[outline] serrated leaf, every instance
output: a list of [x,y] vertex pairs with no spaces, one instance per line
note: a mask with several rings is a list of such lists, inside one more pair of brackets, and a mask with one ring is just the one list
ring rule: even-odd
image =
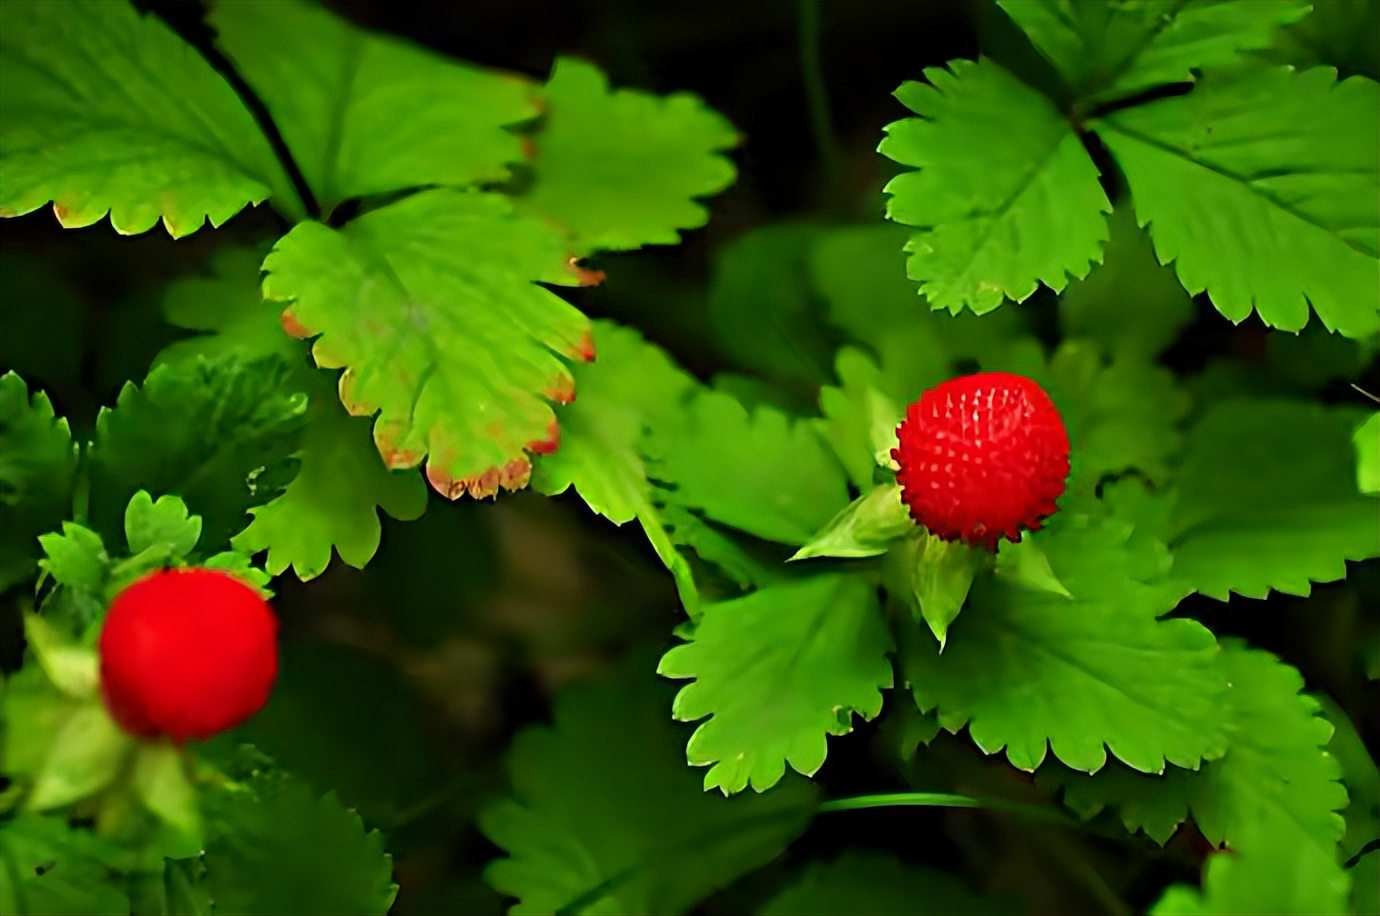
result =
[[1324,750],[1333,732],[1314,699],[1300,693],[1304,681],[1297,671],[1271,655],[1234,641],[1226,644],[1220,659],[1231,685],[1224,701],[1228,711],[1230,745],[1224,758],[1207,762],[1197,772],[1175,768],[1157,778],[1114,765],[1093,776],[1078,774],[1055,775],[1065,788],[1065,802],[1087,817],[1107,806],[1116,806],[1129,830],[1141,829],[1162,844],[1190,812],[1201,831],[1211,843],[1236,846],[1240,836],[1252,833],[1254,819],[1264,816],[1289,825],[1291,830],[1325,850],[1333,850],[1345,829],[1339,812],[1348,802],[1337,761]]
[[1355,338],[1380,330],[1380,167],[1380,130],[1376,125],[1380,86],[1362,77],[1337,82],[1335,70],[1319,68],[1301,73],[1289,69],[1249,70],[1205,81],[1191,93],[1127,109],[1092,122],[1129,181],[1140,225],[1148,225],[1159,261],[1173,264],[1183,286],[1194,295],[1206,290],[1217,310],[1237,324],[1255,312],[1271,327],[1298,332],[1308,321],[1310,304],[1327,328]]
[[575,382],[582,396],[564,411],[560,445],[553,453],[539,457],[534,472],[534,488],[547,495],[558,495],[573,486],[591,510],[620,526],[637,517],[655,551],[675,577],[682,601],[693,616],[699,614],[693,579],[685,561],[675,549],[666,530],[663,514],[655,505],[640,446],[646,427],[673,416],[698,384],[657,347],[646,342],[637,332],[610,322],[596,322],[593,328],[594,345],[600,357],[597,362],[575,368]]
[[1343,708],[1326,695],[1315,695],[1323,714],[1334,729],[1326,751],[1341,766],[1341,777],[1348,799],[1343,815],[1345,831],[1340,844],[1341,855],[1346,859],[1360,855],[1367,845],[1380,838],[1380,772],[1356,726]]
[[277,357],[248,361],[232,353],[220,358],[154,367],[141,388],[127,383],[114,408],[101,410],[90,455],[93,526],[102,531],[120,530],[119,520],[130,498],[139,490],[177,494],[203,522],[202,548],[209,551],[228,543],[231,536],[245,526],[247,509],[271,501],[298,470],[294,456],[307,405],[306,398],[286,384],[293,368]]
[[32,815],[22,815],[0,821],[0,862],[7,879],[0,882],[0,911],[10,916],[129,916],[130,901],[117,882],[109,877],[110,869],[119,862],[119,850],[107,839],[90,830],[73,828],[63,818]]
[[220,832],[209,840],[204,859],[210,891],[217,912],[266,915],[293,912],[384,914],[389,910],[398,890],[392,879],[392,862],[377,831],[366,831],[358,815],[343,807],[332,793],[321,798],[299,782],[287,781],[277,785],[263,785],[257,792],[238,792],[221,799],[216,811]]
[[906,656],[906,672],[921,710],[937,709],[942,725],[954,733],[966,723],[974,742],[987,754],[1003,750],[1016,768],[1034,770],[1050,751],[1068,767],[1094,773],[1106,763],[1107,751],[1138,770],[1160,773],[1167,762],[1192,767],[1227,750],[1221,703],[1226,684],[1213,634],[1194,621],[1157,619],[1175,606],[1177,596],[1163,584],[1163,547],[1120,522],[1073,516],[1064,511],[1035,537],[1043,546],[1052,570],[1074,599],[1010,584],[994,577],[979,577],[941,655],[934,640],[915,639]]
[[708,518],[766,540],[800,546],[849,502],[843,470],[813,426],[765,405],[750,413],[730,394],[710,390],[695,395],[678,424],[653,430],[645,446],[652,479],[665,483],[667,502],[699,511]]
[[781,780],[787,764],[807,777],[816,773],[825,760],[828,736],[851,732],[855,713],[866,722],[882,710],[882,689],[892,686],[891,639],[873,587],[864,577],[827,572],[799,580],[770,585],[739,599],[707,606],[688,643],[668,650],[657,669],[667,678],[695,680],[681,689],[672,708],[674,717],[684,722],[705,719],[688,743],[687,756],[690,765],[712,767],[704,778],[704,789],[719,788],[725,796],[750,787],[761,793]]
[[1195,316],[1192,299],[1179,283],[1172,268],[1157,262],[1148,234],[1136,224],[1130,201],[1119,202],[1110,221],[1110,236],[1105,247],[1105,260],[1085,278],[1071,282],[1059,300],[1060,325],[1065,337],[1095,340],[1115,360],[1153,362],[1176,338],[1180,332]]
[[1001,0],[1001,6],[1053,65],[1084,104],[1116,97],[1126,97],[1162,84],[1192,81],[1196,70],[1233,64],[1247,51],[1269,47],[1277,29],[1303,18],[1311,8],[1308,0],[1253,0],[1247,4],[1231,0],[1046,0]]
[[389,471],[371,440],[368,420],[348,417],[330,383],[330,373],[311,370],[303,358],[305,347],[284,333],[277,306],[263,301],[257,280],[260,256],[249,249],[220,248],[212,263],[212,276],[180,281],[169,286],[163,308],[170,322],[184,328],[209,332],[172,345],[160,353],[159,363],[172,363],[231,354],[254,358],[277,355],[297,366],[283,386],[307,394],[308,408],[299,457],[300,469],[284,492],[273,501],[249,510],[254,520],[232,540],[237,549],[252,554],[267,550],[266,568],[275,576],[291,567],[302,581],[316,577],[328,567],[333,548],[347,565],[362,568],[376,553],[381,535],[379,509],[402,521],[418,518],[426,506],[426,488],[415,470]]
[[1314,3],[1312,13],[1301,20],[1277,33],[1272,57],[1300,68],[1322,65],[1337,67],[1343,76],[1361,75],[1380,80],[1380,7],[1371,0],[1326,0]]
[[101,616],[106,604],[105,592],[111,576],[111,562],[100,536],[89,529],[74,522],[62,522],[62,532],[42,535],[38,540],[45,556],[38,563],[44,574],[51,577],[59,587],[44,603],[43,608],[48,619],[72,634],[82,633]]
[[680,240],[679,230],[699,228],[709,219],[706,209],[696,200],[725,190],[734,180],[735,166],[722,154],[739,142],[733,126],[693,95],[681,93],[660,97],[632,90],[611,90],[604,75],[593,64],[573,58],[558,58],[545,91],[545,116],[541,130],[534,135],[533,184],[517,201],[520,209],[553,220],[570,234],[576,255],[599,250],[629,250],[649,244],[674,244]]
[[931,85],[907,82],[895,95],[918,116],[889,124],[879,152],[917,170],[896,176],[886,185],[888,218],[916,228],[908,244],[907,272],[933,306],[956,313],[966,307],[980,314],[994,310],[1007,298],[1023,302],[1042,282],[1057,292],[1099,262],[1108,231],[1105,215],[1113,210],[1098,182],[1098,172],[1069,123],[1048,99],[991,61],[954,60],[947,69],[931,68],[924,73]]
[[1225,601],[1230,593],[1262,599],[1272,590],[1308,596],[1312,582],[1336,581],[1346,576],[1346,563],[1380,556],[1379,500],[1357,492],[1352,431],[1362,415],[1359,411],[1294,401],[1238,399],[1215,404],[1189,432],[1176,505],[1168,527],[1174,559],[1173,577],[1189,589]]
[[573,379],[561,357],[588,359],[594,356],[586,318],[536,281],[574,283],[561,238],[539,220],[514,214],[507,198],[494,194],[434,190],[421,192],[359,218],[340,231],[315,222],[302,223],[280,241],[264,263],[264,296],[285,304],[284,321],[299,337],[318,336],[311,350],[320,368],[343,369],[340,398],[353,416],[374,416],[374,440],[388,468],[412,468],[426,460],[428,481],[446,498],[482,497],[526,486],[530,476],[529,451],[539,453],[554,446],[558,428],[549,401],[568,402],[573,396]]
[[939,916],[957,914],[965,916],[985,916],[1014,911],[1005,901],[983,899],[972,895],[959,879],[935,869],[903,863],[889,854],[869,851],[847,851],[832,861],[813,861],[792,883],[756,911],[761,916],[838,916]]
[[586,914],[683,913],[712,891],[776,857],[805,826],[813,810],[813,792],[803,780],[792,780],[766,794],[729,799],[704,792],[698,775],[684,765],[684,731],[666,718],[669,687],[627,677],[567,687],[556,697],[553,726],[533,726],[519,735],[508,758],[513,797],[500,800],[480,815],[480,828],[509,856],[490,863],[484,877],[496,890],[519,899],[510,914],[577,912]]
[[1350,880],[1331,852],[1306,841],[1289,821],[1262,819],[1253,823],[1235,850],[1208,856],[1201,891],[1182,885],[1172,885],[1149,911],[1152,916],[1233,916],[1250,913],[1295,914],[1299,916],[1341,916],[1350,912],[1347,899]]
[[24,380],[12,372],[0,376],[0,547],[4,547],[0,567],[0,593],[34,575],[41,551],[38,536],[58,528],[71,511],[72,493],[78,466],[78,453],[66,420],[56,418],[49,398],[41,392],[30,393]]
[[143,233],[161,220],[174,239],[195,232],[208,220],[218,227],[246,206],[269,199],[291,216],[301,215],[301,205],[264,135],[234,89],[155,15],[141,15],[128,3],[50,0],[39,3],[6,3],[0,10],[0,138],[0,160],[5,174],[0,213],[15,217],[52,203],[59,222],[70,229],[92,225],[110,213],[112,226],[123,234]]
[[395,37],[365,31],[315,4],[279,1],[271,3],[215,3],[209,18],[222,48],[267,107],[324,211],[328,212],[344,199],[430,186],[502,181],[509,176],[508,165],[523,160],[519,138],[504,128],[537,116],[536,86],[520,76],[466,65]]
[[132,557],[148,552],[159,552],[158,561],[181,559],[195,548],[201,533],[201,519],[196,516],[189,516],[185,503],[176,496],[164,495],[154,501],[147,491],[140,490],[131,499],[125,511],[124,528],[129,552]]

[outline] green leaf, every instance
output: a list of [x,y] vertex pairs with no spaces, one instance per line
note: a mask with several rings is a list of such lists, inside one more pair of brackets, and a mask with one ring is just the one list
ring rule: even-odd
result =
[[49,397],[38,391],[31,396],[23,379],[11,372],[0,376],[0,549],[0,593],[35,575],[38,561],[41,552],[38,536],[56,529],[71,512],[73,488],[78,465],[78,452],[65,419],[56,419]]
[[735,239],[717,254],[707,300],[708,315],[721,350],[739,365],[771,378],[808,386],[817,385],[828,378],[834,347],[822,320],[820,304],[811,287],[807,264],[815,242],[824,233],[817,225],[784,223],[769,225]]
[[735,168],[722,153],[738,143],[733,126],[694,96],[683,93],[659,97],[631,90],[611,90],[604,75],[592,64],[573,58],[558,58],[545,91],[545,116],[541,130],[534,135],[533,184],[518,200],[519,208],[553,221],[569,232],[577,255],[599,250],[629,250],[649,244],[676,244],[681,230],[698,228],[706,223],[709,213],[695,199],[718,193],[734,182]]
[[889,124],[879,152],[917,171],[903,173],[886,184],[888,218],[916,228],[908,245],[908,274],[934,306],[957,313],[965,306],[980,314],[994,310],[1007,298],[1023,302],[1042,282],[1057,292],[1073,277],[1083,277],[1098,260],[1109,231],[1104,215],[1113,210],[1098,182],[1098,172],[1071,126],[1049,100],[991,61],[957,61],[924,71],[932,86],[907,81],[895,95],[918,116]]
[[834,860],[812,862],[792,883],[757,910],[758,916],[923,916],[999,914],[1013,911],[999,901],[986,900],[973,896],[959,879],[928,867],[905,864],[888,854],[869,851],[847,851]]
[[201,521],[199,517],[189,515],[185,503],[176,496],[164,495],[155,502],[146,491],[140,490],[131,499],[126,509],[124,523],[126,539],[131,557],[146,552],[157,552],[159,560],[182,559],[195,548],[201,533]]
[[63,807],[91,796],[115,781],[134,749],[134,741],[122,732],[99,702],[89,701],[73,709],[54,736],[25,801],[26,810],[40,811]]
[[[882,466],[883,450],[878,448],[884,433],[893,444],[903,411],[884,393],[875,386],[885,384],[882,372],[868,355],[852,347],[844,347],[837,353],[836,372],[841,382],[838,387],[822,386],[819,397],[820,409],[824,416],[818,427],[844,466],[853,485],[861,489],[873,487],[878,467]],[[887,450],[886,461],[891,461]]]
[[1087,817],[1107,806],[1119,807],[1124,824],[1133,831],[1140,829],[1162,844],[1190,812],[1205,837],[1213,843],[1236,846],[1241,836],[1250,834],[1255,819],[1265,816],[1330,852],[1342,837],[1344,826],[1338,811],[1348,805],[1339,765],[1325,749],[1334,730],[1313,698],[1301,694],[1303,679],[1297,671],[1270,654],[1234,641],[1225,644],[1220,660],[1231,684],[1225,699],[1230,745],[1224,758],[1207,762],[1198,771],[1171,769],[1163,777],[1153,777],[1115,765],[1095,775],[1062,774],[1055,780],[1064,784],[1066,804]]
[[1380,132],[1375,126],[1380,104],[1380,85],[1359,77],[1337,83],[1335,70],[1319,68],[1301,73],[1289,69],[1251,70],[1206,81],[1191,93],[1126,109],[1093,122],[1130,184],[1140,225],[1148,225],[1159,261],[1173,262],[1180,281],[1191,294],[1206,290],[1219,312],[1238,324],[1255,311],[1268,326],[1296,332],[1308,323],[1310,303],[1327,328],[1355,338],[1380,330],[1380,168]]
[[73,828],[62,818],[31,815],[0,821],[0,865],[6,877],[0,884],[0,911],[10,916],[129,916],[131,902],[108,872],[118,861],[118,851],[109,841],[90,830]]
[[1358,411],[1293,401],[1241,399],[1219,402],[1190,431],[1180,478],[1179,497],[1170,522],[1171,546],[1175,557],[1172,577],[1188,589],[1225,601],[1230,593],[1261,599],[1272,590],[1307,596],[1313,583],[1344,579],[1347,563],[1380,556],[1380,530],[1375,523],[1380,501],[1356,491],[1355,451],[1350,437],[1362,414]]
[[287,385],[293,368],[277,357],[248,361],[229,353],[221,358],[154,367],[141,388],[127,383],[114,408],[101,410],[90,456],[92,487],[91,521],[99,531],[119,530],[124,508],[137,490],[176,494],[203,522],[202,549],[215,550],[245,526],[247,509],[273,500],[297,470],[294,454],[307,406],[306,398]]
[[1144,772],[1162,772],[1166,762],[1192,767],[1227,750],[1220,704],[1227,685],[1213,634],[1194,621],[1156,619],[1175,606],[1175,595],[1161,582],[1166,562],[1162,546],[1117,521],[1074,516],[1065,511],[1034,537],[1044,549],[1052,570],[1074,598],[1017,586],[995,577],[978,577],[964,613],[949,631],[948,645],[942,654],[930,639],[914,639],[906,658],[907,677],[922,711],[937,709],[941,724],[953,733],[966,724],[974,741],[987,754],[1003,750],[1014,766],[1031,772],[1044,760],[1047,749],[1071,768],[1094,773],[1106,763],[1107,752]]
[[204,858],[211,895],[217,912],[242,914],[325,913],[384,914],[389,910],[398,889],[392,882],[392,864],[378,831],[366,831],[358,815],[343,807],[331,793],[321,798],[300,783],[289,781],[252,791],[232,793],[221,801],[216,813],[221,832],[209,840]]
[[1302,68],[1323,65],[1337,67],[1343,76],[1361,75],[1380,80],[1380,6],[1370,0],[1328,0],[1313,3],[1313,13],[1276,34],[1275,53],[1284,62]]
[[378,509],[404,521],[418,518],[426,507],[426,490],[417,471],[389,471],[372,442],[368,420],[349,417],[331,386],[331,373],[310,370],[304,359],[304,346],[285,334],[279,316],[280,308],[263,301],[258,282],[259,254],[234,247],[220,249],[212,262],[212,277],[179,281],[168,288],[163,309],[170,322],[184,328],[209,332],[175,344],[160,353],[159,363],[174,363],[235,353],[247,359],[277,355],[297,365],[283,386],[307,394],[308,404],[298,472],[280,497],[250,510],[254,520],[232,540],[237,548],[251,554],[268,550],[267,567],[274,576],[291,567],[301,580],[311,579],[327,569],[334,549],[347,564],[360,569],[376,554],[381,534]]
[[201,561],[200,565],[205,568],[222,570],[237,576],[255,588],[264,598],[272,598],[273,592],[267,588],[273,577],[261,568],[252,565],[252,558],[243,553],[232,550],[215,554]]
[[883,555],[897,539],[915,532],[916,526],[902,500],[899,484],[878,485],[851,503],[826,524],[810,541],[792,556],[791,561],[819,557],[861,558]]
[[1356,481],[1358,490],[1362,493],[1370,495],[1380,494],[1380,412],[1372,414],[1357,427],[1353,435],[1353,441],[1356,452]]
[[212,7],[210,21],[227,56],[263,100],[323,209],[328,212],[343,200],[433,185],[462,185],[506,180],[510,165],[523,159],[519,138],[504,128],[537,116],[536,87],[521,76],[466,65],[394,37],[366,32],[316,5],[299,2],[219,3]]
[[427,479],[446,498],[481,497],[527,485],[531,466],[527,453],[551,449],[558,431],[550,401],[567,402],[573,397],[573,379],[561,357],[592,359],[588,322],[577,310],[536,282],[574,282],[561,239],[538,219],[513,214],[508,198],[496,195],[432,189],[359,217],[341,231],[314,222],[302,223],[280,241],[265,262],[264,297],[289,303],[282,319],[299,337],[319,335],[311,351],[321,368],[345,368],[339,393],[348,411],[357,416],[376,415],[373,438],[388,468],[412,468],[427,460]]
[[497,891],[518,898],[510,913],[683,913],[711,892],[775,858],[804,828],[813,810],[813,792],[803,780],[793,780],[765,794],[729,799],[704,792],[696,774],[684,765],[684,730],[667,721],[668,688],[625,676],[566,688],[555,698],[554,725],[530,727],[518,736],[508,759],[513,797],[500,800],[483,813],[479,823],[485,834],[509,855],[489,864],[484,877]]
[[1134,212],[1128,202],[1119,202],[1110,221],[1111,234],[1105,249],[1105,260],[1085,278],[1071,282],[1059,300],[1060,325],[1065,337],[1095,340],[1115,360],[1151,362],[1173,343],[1181,330],[1196,317],[1192,301],[1175,276],[1172,268],[1157,262],[1148,234],[1136,225]]
[[92,648],[77,641],[71,632],[65,632],[48,616],[26,611],[23,616],[24,635],[29,649],[48,680],[59,692],[72,699],[85,700],[96,697],[99,684],[98,658]]
[[1380,772],[1357,728],[1345,711],[1326,695],[1315,695],[1323,714],[1334,730],[1326,752],[1340,764],[1342,782],[1347,792],[1348,802],[1343,814],[1345,829],[1340,846],[1342,856],[1347,859],[1360,854],[1366,845],[1380,837]]
[[62,533],[43,534],[38,540],[45,554],[39,565],[45,575],[51,576],[60,588],[45,602],[44,608],[52,622],[73,634],[80,633],[101,616],[106,604],[106,590],[111,574],[111,562],[99,535],[87,528],[74,522],[62,522]]
[[0,57],[0,159],[5,175],[0,214],[17,217],[52,202],[58,221],[67,228],[90,226],[110,213],[112,226],[121,234],[141,234],[161,219],[174,239],[195,232],[207,220],[219,227],[244,207],[270,198],[290,216],[300,215],[301,207],[267,140],[234,90],[201,56],[152,15],[141,15],[128,3],[52,0],[40,3],[8,3],[0,11]]
[[891,640],[872,585],[865,578],[842,573],[827,573],[769,586],[740,598],[707,606],[688,643],[670,649],[661,660],[657,673],[669,678],[695,680],[681,689],[672,708],[675,719],[692,722],[707,717],[689,741],[686,755],[691,766],[712,766],[704,778],[704,789],[719,788],[726,796],[750,786],[759,793],[780,782],[787,764],[807,777],[816,773],[825,760],[828,736],[851,732],[854,712],[866,722],[882,710],[882,689],[892,686]]
[[763,539],[786,544],[803,545],[849,501],[844,472],[812,425],[792,418],[774,408],[763,406],[751,413],[731,395],[713,390],[696,394],[676,428],[654,429],[645,447],[652,478],[667,485],[666,501],[702,512],[706,517]]
[[1010,582],[1029,588],[1072,599],[1072,595],[1050,568],[1049,561],[1040,543],[1028,536],[1017,542],[1006,541],[1000,542],[994,571],[996,575],[1004,577]]
[[1144,0],[1125,2],[1102,0],[1052,0],[1045,2],[1003,0],[999,3],[1061,75],[1084,104],[1130,96],[1161,84],[1192,81],[1196,70],[1233,64],[1245,56],[1240,52],[1268,48],[1277,29],[1303,18],[1311,8],[1308,0],[1253,0],[1247,4],[1230,0]]
[[[54,682],[40,665],[26,664],[16,672],[5,676],[0,694],[0,770],[9,780],[28,788],[42,769],[56,738],[65,724],[90,696],[79,697],[55,688]],[[90,661],[91,688],[96,687],[96,653],[87,651]]]
[[1301,837],[1296,827],[1287,821],[1263,819],[1254,821],[1236,849],[1207,857],[1202,892],[1182,885],[1171,886],[1149,912],[1153,916],[1232,916],[1251,913],[1292,914],[1299,916],[1339,916],[1350,912],[1347,901],[1349,879],[1330,851],[1322,849]]

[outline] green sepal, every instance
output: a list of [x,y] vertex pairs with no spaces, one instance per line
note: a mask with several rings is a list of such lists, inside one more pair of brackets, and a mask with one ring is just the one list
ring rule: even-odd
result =
[[901,498],[901,487],[894,484],[880,485],[855,500],[837,514],[804,546],[791,557],[790,561],[819,557],[862,558],[882,555],[898,540],[914,532],[917,528]]
[[962,609],[977,572],[983,564],[986,553],[961,542],[944,540],[926,531],[921,531],[898,544],[888,555],[889,569],[888,582],[892,583],[894,592],[904,598],[918,617],[924,620],[938,641],[941,653],[945,645],[948,629]]
[[1365,494],[1380,494],[1380,411],[1373,414],[1357,428],[1353,436],[1357,460],[1356,469],[1358,490]]
[[164,837],[165,849],[172,858],[183,858],[199,855],[204,849],[204,834],[196,790],[187,771],[187,763],[180,750],[168,741],[141,744],[135,756],[132,772],[132,785],[141,804],[164,825],[170,835]]
[[1016,542],[1003,541],[999,548],[996,561],[995,572],[1009,581],[1032,589],[1062,596],[1071,600],[1073,596],[1053,572],[1043,548],[1031,538],[1027,536]]
[[77,645],[62,636],[50,621],[38,614],[27,612],[24,616],[24,628],[26,640],[40,667],[51,683],[65,696],[78,700],[87,700],[96,696],[99,680],[98,659],[91,649]]
[[40,811],[63,807],[98,793],[117,779],[135,742],[122,732],[98,701],[90,701],[77,707],[58,730],[25,803],[26,810]]

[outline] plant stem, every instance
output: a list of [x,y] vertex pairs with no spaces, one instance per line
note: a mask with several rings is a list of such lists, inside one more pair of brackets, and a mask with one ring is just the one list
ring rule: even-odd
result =
[[826,208],[837,211],[843,204],[841,157],[833,131],[832,122],[820,55],[821,33],[820,0],[799,0],[799,50],[802,78],[805,90],[809,121],[824,174]]
[[1080,823],[1044,806],[992,798],[985,798],[949,793],[917,792],[881,794],[831,800],[821,804],[817,810],[821,813],[889,807],[904,807],[909,806],[983,809],[1015,814],[1068,827],[1082,827]]

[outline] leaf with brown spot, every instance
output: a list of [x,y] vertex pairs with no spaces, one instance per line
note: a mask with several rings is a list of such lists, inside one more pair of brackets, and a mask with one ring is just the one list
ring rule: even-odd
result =
[[426,460],[426,477],[437,491],[451,500],[466,494],[481,497],[526,486],[530,472],[529,449],[551,440],[555,415],[550,402],[573,397],[574,382],[563,356],[593,357],[588,321],[580,312],[537,282],[570,284],[565,239],[539,219],[514,213],[509,198],[494,194],[441,189],[420,193],[361,217],[339,231],[318,223],[303,223],[281,240],[264,263],[264,296],[288,306],[298,323],[318,333],[312,352],[319,367],[342,368],[340,398],[352,415],[376,415],[373,438],[381,455]]

